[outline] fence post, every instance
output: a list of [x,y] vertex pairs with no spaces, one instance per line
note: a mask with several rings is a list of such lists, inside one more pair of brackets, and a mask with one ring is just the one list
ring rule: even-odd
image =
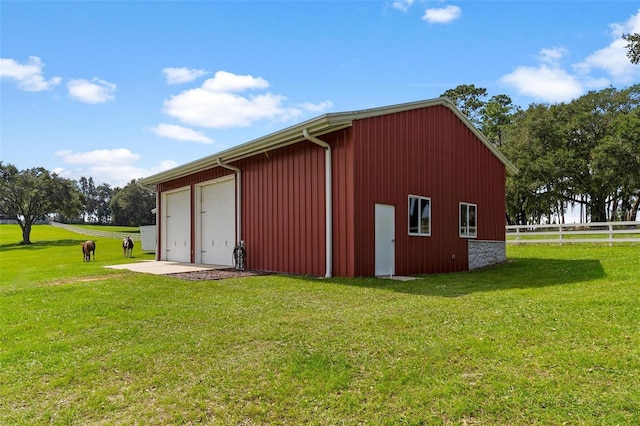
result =
[[559,232],[559,236],[560,244],[562,247],[563,243],[563,229],[562,224],[558,224]]
[[609,244],[611,248],[613,244],[613,223],[609,223],[608,227],[609,229]]

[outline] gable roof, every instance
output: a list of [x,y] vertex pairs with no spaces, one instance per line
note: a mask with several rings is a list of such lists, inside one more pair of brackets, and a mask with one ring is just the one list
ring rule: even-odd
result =
[[517,174],[518,170],[458,109],[447,97],[433,99],[362,110],[332,113],[328,113],[248,142],[145,178],[139,182],[143,185],[153,185],[218,166],[218,160],[229,163],[261,153],[307,140],[303,134],[303,130],[314,136],[319,136],[352,126],[354,120],[369,118],[433,106],[443,106],[451,110],[482,142],[504,165],[508,174],[513,175]]

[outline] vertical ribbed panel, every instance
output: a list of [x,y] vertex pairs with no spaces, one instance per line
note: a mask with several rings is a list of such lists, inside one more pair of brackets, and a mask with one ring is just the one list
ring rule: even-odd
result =
[[[503,165],[477,137],[447,108],[438,106],[356,121],[353,125],[355,193],[355,275],[373,275],[375,268],[375,238],[374,207],[376,203],[395,205],[396,221],[396,274],[436,273],[467,270],[467,240],[458,236],[458,214],[459,202],[477,203],[478,227],[478,240],[504,240],[505,211],[504,192],[505,173]],[[431,224],[431,236],[408,236],[408,198],[409,194],[431,198],[432,211]]]
[[235,163],[242,171],[243,213],[243,237],[247,245],[247,266],[251,269],[301,274],[324,275],[325,261],[325,210],[324,149],[310,142],[302,142],[297,144],[258,155]]
[[[309,141],[300,143],[246,159],[235,164],[243,170],[243,237],[247,243],[247,266],[252,269],[323,276],[325,272],[326,237],[325,232],[325,152],[323,148]],[[351,129],[346,129],[319,137],[332,146],[333,261],[333,276],[354,276],[355,254],[354,246],[353,181],[353,153],[350,139]]]
[[332,179],[333,195],[332,199],[333,209],[332,219],[333,223],[333,275],[340,276],[355,276],[355,252],[354,225],[355,218],[354,209],[353,146],[351,140],[351,127],[343,130],[322,136],[321,139],[329,143],[332,148]]

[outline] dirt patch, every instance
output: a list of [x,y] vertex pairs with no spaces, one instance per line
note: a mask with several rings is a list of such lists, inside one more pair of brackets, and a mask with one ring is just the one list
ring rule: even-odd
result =
[[253,276],[267,275],[267,273],[259,271],[241,271],[230,268],[228,269],[222,269],[208,270],[188,272],[168,274],[166,276],[189,280],[218,280],[230,278],[248,277]]
[[52,281],[48,282],[47,285],[54,286],[70,284],[77,283],[91,282],[111,279],[115,278],[119,276],[124,276],[121,274],[117,274],[119,275],[97,276],[79,277]]

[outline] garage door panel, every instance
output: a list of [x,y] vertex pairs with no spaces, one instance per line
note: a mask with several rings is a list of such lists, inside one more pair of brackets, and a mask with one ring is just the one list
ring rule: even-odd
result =
[[235,205],[235,180],[231,179],[207,185],[201,188],[201,230],[200,234],[201,262],[207,264],[224,265],[231,266],[233,249],[235,245],[236,216]]
[[190,211],[190,190],[183,190],[167,194],[166,199],[166,212],[164,217],[166,241],[165,242],[165,259],[171,261],[186,262],[190,262],[191,234]]

